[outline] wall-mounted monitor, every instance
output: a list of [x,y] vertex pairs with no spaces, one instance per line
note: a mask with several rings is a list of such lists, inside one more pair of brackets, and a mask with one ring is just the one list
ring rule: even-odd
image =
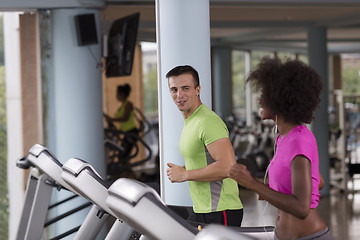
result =
[[91,13],[87,14],[83,14],[77,15],[75,17],[75,24],[77,36],[78,44],[80,46],[84,46],[89,45],[96,44],[99,42],[98,41],[95,18],[95,14]]
[[132,71],[134,52],[137,39],[137,35],[138,27],[139,23],[140,13],[137,13],[117,20],[112,23],[109,34],[107,46],[108,48],[106,60],[106,76],[109,77],[126,76],[131,75]]

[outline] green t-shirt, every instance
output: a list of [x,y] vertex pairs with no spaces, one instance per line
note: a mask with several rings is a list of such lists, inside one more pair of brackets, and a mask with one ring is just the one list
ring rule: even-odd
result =
[[[136,129],[136,125],[134,117],[134,111],[132,110],[129,117],[127,121],[120,122],[119,126],[119,130],[126,132],[133,129]],[[120,118],[124,116],[125,112],[126,105],[129,104],[128,100],[126,100],[122,105],[119,110],[115,113],[115,117]]]
[[[187,170],[203,168],[215,161],[207,150],[205,146],[221,138],[228,138],[228,130],[222,119],[206,106],[202,103],[191,116],[186,119],[180,140],[180,151],[185,161],[185,165]],[[226,178],[219,181],[207,182],[189,181],[190,192],[193,203],[194,212],[199,213],[205,213],[228,210],[242,209],[243,206],[239,197],[239,191],[237,183],[232,179]]]

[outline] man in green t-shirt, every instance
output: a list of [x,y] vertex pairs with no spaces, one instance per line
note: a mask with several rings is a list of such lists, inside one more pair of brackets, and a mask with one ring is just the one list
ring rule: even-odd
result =
[[228,177],[228,173],[231,167],[236,161],[233,149],[228,137],[228,130],[225,124],[219,116],[202,103],[199,96],[200,92],[199,76],[197,71],[191,66],[186,65],[175,67],[167,73],[168,82],[171,95],[174,102],[182,113],[185,121],[179,144],[180,151],[185,161],[185,166],[180,166],[172,163],[168,163],[167,176],[171,182],[180,182],[189,181],[190,192],[193,203],[194,214],[189,217],[189,220],[204,223],[215,223],[232,226],[240,226],[243,218],[243,207],[239,195],[239,191],[237,183]]

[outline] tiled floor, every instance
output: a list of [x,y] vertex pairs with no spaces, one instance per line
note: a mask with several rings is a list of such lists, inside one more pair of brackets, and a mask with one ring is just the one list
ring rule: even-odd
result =
[[[321,198],[318,210],[322,218],[330,229],[335,240],[360,240],[360,191],[346,194],[341,192],[337,189],[331,189],[330,196]],[[241,189],[240,194],[244,207],[244,217],[242,226],[262,226],[267,225],[274,226],[275,222],[275,214],[276,210],[272,205],[268,204],[264,201],[258,201],[258,194],[245,189]],[[360,180],[358,180],[360,186]]]

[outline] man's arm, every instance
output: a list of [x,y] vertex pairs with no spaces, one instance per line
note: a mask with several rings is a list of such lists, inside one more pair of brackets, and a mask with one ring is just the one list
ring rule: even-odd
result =
[[221,180],[228,177],[228,173],[231,167],[235,162],[235,156],[233,148],[228,138],[223,138],[217,140],[206,146],[207,149],[212,157],[216,161],[211,164],[201,169],[187,170],[183,167],[170,163],[168,165],[167,174],[171,182],[197,181],[214,181]]

